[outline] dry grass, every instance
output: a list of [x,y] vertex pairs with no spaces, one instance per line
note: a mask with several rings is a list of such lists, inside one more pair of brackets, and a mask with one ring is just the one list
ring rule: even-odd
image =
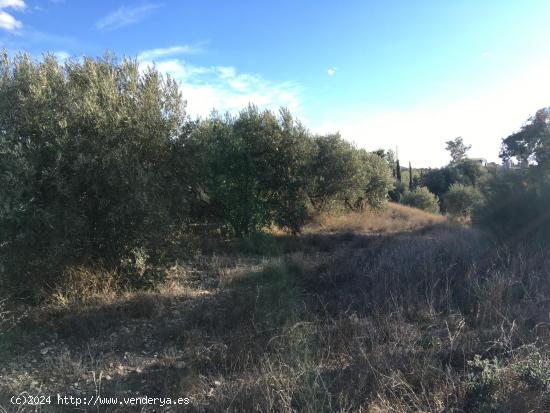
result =
[[[9,397],[15,393],[93,395],[100,389],[103,395],[133,395],[190,397],[193,405],[181,411],[214,412],[222,411],[333,412],[545,412],[550,402],[550,253],[542,248],[494,249],[478,231],[448,222],[442,217],[394,204],[382,214],[354,214],[343,217],[320,216],[300,237],[274,235],[184,255],[167,266],[168,280],[152,292],[113,292],[107,275],[92,281],[90,270],[74,269],[67,275],[74,283],[54,296],[51,304],[33,310],[30,317],[16,322],[0,343],[0,405],[10,409]],[[101,411],[119,411],[111,406]],[[79,302],[78,289],[84,292]]]
[[343,232],[348,231],[358,233],[391,233],[416,230],[428,226],[442,223],[446,221],[445,217],[438,214],[434,214],[418,209],[399,204],[392,203],[382,212],[369,211],[362,213],[350,213],[345,215],[325,214],[321,214],[317,216],[313,223],[306,227],[305,232]]
[[84,266],[71,266],[66,269],[62,275],[59,283],[51,294],[52,304],[56,305],[62,308],[69,308],[76,305],[93,301],[99,301],[103,302],[116,299],[119,290],[118,285],[118,278],[115,272],[106,270],[103,268],[92,268]]

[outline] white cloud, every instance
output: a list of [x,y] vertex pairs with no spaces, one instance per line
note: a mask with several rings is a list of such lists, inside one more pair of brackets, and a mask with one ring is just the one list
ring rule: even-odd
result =
[[22,10],[26,8],[26,3],[22,0],[0,0],[0,9],[9,8],[10,8],[17,10]]
[[220,74],[221,77],[225,79],[230,78],[232,78],[236,76],[236,73],[235,68],[231,67],[225,67],[221,66],[217,68],[217,69]]
[[113,30],[125,26],[137,23],[141,21],[150,15],[152,11],[160,7],[160,5],[154,4],[147,4],[137,7],[129,7],[123,6],[105,16],[96,22],[96,27],[100,30]]
[[327,74],[332,77],[333,76],[334,76],[337,70],[336,68],[330,68],[327,70]]
[[399,156],[403,162],[411,161],[416,167],[440,166],[449,162],[449,156],[445,149],[445,141],[462,135],[466,143],[472,144],[470,156],[486,158],[491,161],[499,162],[498,154],[502,139],[520,128],[523,122],[539,108],[550,106],[550,79],[547,75],[550,71],[550,61],[541,62],[511,78],[502,79],[488,87],[468,96],[453,100],[446,101],[442,99],[399,110],[372,111],[356,109],[352,115],[346,116],[344,112],[334,114],[332,118],[314,125],[313,130],[318,133],[325,133],[339,131],[345,139],[355,142],[358,146],[373,150],[380,148],[392,149],[399,148]]
[[154,60],[160,58],[184,54],[190,54],[199,53],[203,50],[199,47],[190,45],[180,45],[164,48],[160,48],[152,49],[140,52],[137,57],[139,61],[150,60]]
[[[271,82],[257,75],[238,72],[236,68],[229,66],[197,66],[178,58],[158,59],[154,64],[158,70],[168,74],[179,82],[183,96],[187,101],[187,109],[189,114],[193,116],[208,116],[214,108],[222,113],[228,111],[232,113],[236,113],[252,103],[263,109],[277,109],[283,106],[288,108],[299,115],[301,110],[300,99],[300,88],[292,82]],[[164,49],[154,49],[140,52],[138,57],[142,70],[153,65],[152,60],[142,58],[162,55],[153,51]]]
[[3,10],[0,10],[0,28],[4,29],[8,31],[13,31],[21,28],[22,27],[22,23],[11,15]]
[[15,31],[22,28],[23,25],[21,21],[18,20],[10,14],[3,9],[7,9],[22,10],[26,8],[26,3],[22,0],[0,0],[0,28],[9,31]]
[[[210,73],[211,69],[204,67],[189,65],[182,61],[177,59],[171,59],[169,60],[161,61],[155,65],[160,71],[168,74],[179,81],[190,81],[197,78],[199,76]],[[151,66],[154,64],[151,62],[141,62],[147,66]]]
[[70,54],[68,52],[64,51],[61,50],[61,51],[54,52],[54,54],[57,58],[59,61],[63,62],[69,58],[70,56]]

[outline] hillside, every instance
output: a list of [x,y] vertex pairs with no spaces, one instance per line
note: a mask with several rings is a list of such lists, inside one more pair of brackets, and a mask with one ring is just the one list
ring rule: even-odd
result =
[[[165,257],[167,280],[151,291],[120,293],[108,288],[109,272],[76,266],[52,299],[37,308],[23,304],[0,311],[3,333],[0,349],[0,405],[10,411],[9,396],[26,392],[33,395],[113,396],[188,397],[190,405],[162,409],[169,411],[390,412],[421,411],[542,411],[550,402],[550,359],[546,350],[550,339],[550,280],[548,251],[493,250],[478,231],[446,222],[443,217],[392,203],[382,215],[353,213],[342,217],[319,215],[300,235],[266,234],[229,242],[218,239],[174,239]],[[100,411],[129,411],[127,406],[102,406]],[[140,411],[154,411],[150,405]]]

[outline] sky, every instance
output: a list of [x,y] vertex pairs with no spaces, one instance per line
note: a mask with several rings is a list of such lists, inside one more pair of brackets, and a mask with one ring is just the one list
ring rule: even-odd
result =
[[379,1],[351,0],[340,2],[317,0],[239,1],[215,0],[119,0],[0,0],[0,45],[10,53],[27,52],[39,59],[44,52],[55,53],[59,59],[101,56],[108,50],[116,55],[136,58],[143,66],[154,65],[179,81],[190,116],[207,116],[214,109],[236,113],[250,103],[268,109],[288,108],[314,133],[340,132],[342,137],[366,149],[397,149],[402,165],[412,161],[413,167],[438,167],[450,161],[444,142],[459,136],[472,146],[470,156],[497,161],[501,140],[518,129],[539,108],[550,106],[550,0]]

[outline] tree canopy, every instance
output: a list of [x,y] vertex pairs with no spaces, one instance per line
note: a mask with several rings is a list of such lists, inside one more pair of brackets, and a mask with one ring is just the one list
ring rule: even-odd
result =
[[5,51],[0,58],[0,243],[0,269],[20,278],[46,277],[68,262],[89,258],[117,266],[128,254],[149,255],[143,249],[153,249],[171,234],[202,226],[230,235],[244,236],[273,225],[297,233],[315,210],[335,207],[354,209],[383,207],[392,184],[390,165],[380,157],[356,148],[337,135],[314,136],[283,107],[277,114],[249,106],[235,116],[214,114],[206,119],[190,120],[185,114],[185,102],[176,82],[152,68],[142,70],[136,61],[108,56],[97,59],[87,58],[62,64],[51,54],[38,61],[25,54],[10,58]]
[[535,115],[529,118],[519,131],[509,136],[503,140],[500,156],[506,160],[514,158],[522,165],[525,166],[531,162],[542,163],[547,163],[550,159],[550,106],[537,111]]
[[451,164],[457,163],[463,160],[466,156],[467,150],[471,149],[471,145],[465,144],[462,137],[457,137],[456,139],[450,140],[446,142],[446,148],[449,152],[451,157]]

